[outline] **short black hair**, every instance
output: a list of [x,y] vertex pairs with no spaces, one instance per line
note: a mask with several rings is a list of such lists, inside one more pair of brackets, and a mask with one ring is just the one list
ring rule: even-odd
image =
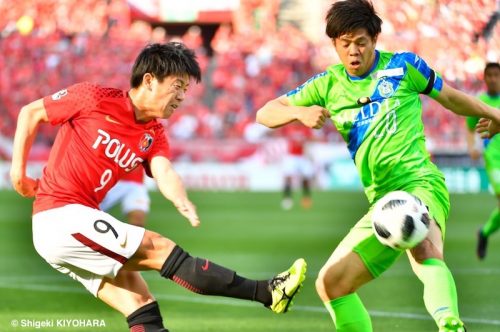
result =
[[343,35],[354,31],[361,28],[365,28],[370,36],[374,39],[381,31],[382,19],[377,14],[370,0],[343,0],[332,4],[326,16],[326,35],[332,39],[338,38]]
[[197,83],[201,81],[201,71],[195,55],[194,51],[186,47],[183,43],[177,42],[170,42],[163,44],[156,43],[147,45],[140,53],[137,57],[133,66],[130,82],[132,88],[136,88],[140,86],[142,82],[144,74],[150,73],[161,82],[167,77],[173,75],[187,75],[195,79]]
[[489,69],[494,68],[500,69],[500,64],[497,62],[490,62],[486,63],[484,70],[484,73],[486,73]]

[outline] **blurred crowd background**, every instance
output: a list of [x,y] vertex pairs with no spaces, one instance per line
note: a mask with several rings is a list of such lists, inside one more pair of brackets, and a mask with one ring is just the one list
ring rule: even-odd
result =
[[[9,143],[12,139],[18,112],[23,105],[80,81],[88,81],[124,89],[129,89],[129,73],[136,55],[147,43],[180,40],[195,50],[203,70],[203,83],[193,84],[183,105],[165,125],[172,141],[172,158],[196,161],[214,160],[232,162],[254,154],[262,137],[272,134],[255,124],[255,112],[268,100],[287,92],[338,60],[334,50],[324,33],[324,15],[332,1],[316,0],[272,0],[208,1],[222,6],[190,20],[169,19],[169,6],[184,6],[187,11],[191,2],[194,6],[201,1],[188,1],[181,5],[173,1],[93,0],[34,0],[12,1],[0,0],[0,159],[9,159]],[[500,54],[500,40],[498,30],[499,2],[494,0],[376,0],[374,5],[384,21],[382,34],[377,47],[388,50],[408,50],[418,53],[452,85],[474,95],[483,89],[482,72],[486,61],[498,61]],[[466,152],[465,129],[462,119],[443,109],[424,96],[424,114],[429,146],[434,151]],[[51,126],[42,126],[31,158],[43,160],[47,155],[57,129]],[[342,140],[330,124],[318,133],[318,139],[329,142]],[[220,140],[224,140],[225,149],[220,149]]]

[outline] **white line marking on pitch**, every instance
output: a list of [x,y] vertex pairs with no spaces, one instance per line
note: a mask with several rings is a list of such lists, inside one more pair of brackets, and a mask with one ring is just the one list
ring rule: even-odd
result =
[[[215,304],[245,307],[249,307],[256,306],[256,303],[242,301],[230,299],[211,297],[195,297],[180,295],[175,295],[159,294],[154,296],[159,299],[182,302],[207,304],[211,305]],[[35,291],[48,292],[87,293],[84,289],[65,286],[54,286],[35,284],[14,285],[11,283],[6,283],[0,279],[0,288],[9,289],[18,289]],[[374,317],[388,317],[409,319],[422,320],[432,320],[428,315],[407,313],[391,312],[373,310],[369,310],[370,315]],[[318,306],[304,306],[296,305],[293,310],[297,311],[326,314],[326,309]],[[496,320],[461,317],[465,321],[471,323],[500,326],[500,320]]]

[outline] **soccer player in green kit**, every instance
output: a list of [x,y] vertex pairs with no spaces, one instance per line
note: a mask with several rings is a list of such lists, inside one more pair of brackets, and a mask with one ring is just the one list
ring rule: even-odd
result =
[[[496,135],[489,139],[484,140],[484,156],[486,172],[498,201],[498,206],[494,209],[486,223],[480,228],[477,235],[478,239],[476,252],[479,259],[483,260],[486,255],[488,237],[500,228],[500,135]],[[486,92],[480,94],[478,98],[487,104],[500,110],[500,64],[497,62],[491,62],[486,64],[484,71],[484,80],[487,88]],[[476,144],[475,128],[479,119],[476,117],[467,117],[466,125],[468,129],[467,140],[470,157],[475,160],[479,158],[480,154]]]
[[316,283],[317,292],[328,310],[339,332],[372,332],[371,318],[356,292],[361,286],[378,277],[392,265],[403,252],[382,245],[375,236],[371,227],[372,205],[390,191],[404,190],[418,197],[429,209],[431,219],[429,236],[414,248],[406,251],[414,272],[424,285],[424,300],[426,308],[435,321],[440,331],[466,331],[459,315],[456,287],[451,273],[443,259],[443,242],[449,209],[449,197],[443,175],[431,161],[425,143],[420,94],[426,94],[454,113],[465,116],[475,116],[490,119],[495,126],[500,124],[500,113],[482,102],[451,87],[417,55],[409,52],[395,53],[377,50],[376,45],[382,22],[369,0],[347,0],[335,2],[326,15],[326,31],[342,63],[329,67],[289,93],[267,102],[257,113],[257,122],[275,128],[297,121],[311,128],[320,128],[329,117],[345,140],[358,171],[371,207],[363,218],[358,221],[337,247],[320,271]]

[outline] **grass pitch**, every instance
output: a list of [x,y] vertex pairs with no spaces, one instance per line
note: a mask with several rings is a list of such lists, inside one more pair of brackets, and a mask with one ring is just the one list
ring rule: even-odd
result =
[[[288,268],[295,258],[303,257],[309,262],[306,282],[291,311],[284,315],[273,314],[259,304],[217,297],[206,297],[193,294],[153,272],[144,272],[144,276],[160,304],[166,326],[173,332],[187,332],[210,331],[225,332],[334,331],[331,321],[315,292],[314,281],[317,273],[334,248],[354,223],[363,215],[368,207],[363,193],[339,192],[315,192],[313,209],[303,210],[297,205],[290,211],[280,210],[280,193],[243,193],[193,192],[190,196],[197,205],[202,224],[200,228],[195,229],[175,211],[175,209],[155,191],[152,195],[152,210],[148,222],[148,228],[161,233],[174,240],[192,255],[204,257],[236,270],[243,276],[265,279]],[[40,258],[34,250],[31,239],[31,201],[23,198],[10,191],[0,192],[0,267],[0,331],[128,331],[124,317],[88,294],[80,284],[54,270]],[[445,250],[446,260],[455,277],[459,294],[461,314],[470,331],[500,332],[499,288],[500,272],[500,233],[490,239],[489,254],[484,262],[479,262],[475,256],[476,230],[484,222],[495,205],[495,199],[489,194],[452,195],[452,211],[448,223]],[[434,323],[425,311],[422,298],[422,286],[411,270],[406,258],[402,257],[393,267],[380,278],[362,288],[359,293],[372,316],[375,331],[394,331],[419,332],[438,331]],[[119,216],[119,209],[114,209],[114,214]]]

